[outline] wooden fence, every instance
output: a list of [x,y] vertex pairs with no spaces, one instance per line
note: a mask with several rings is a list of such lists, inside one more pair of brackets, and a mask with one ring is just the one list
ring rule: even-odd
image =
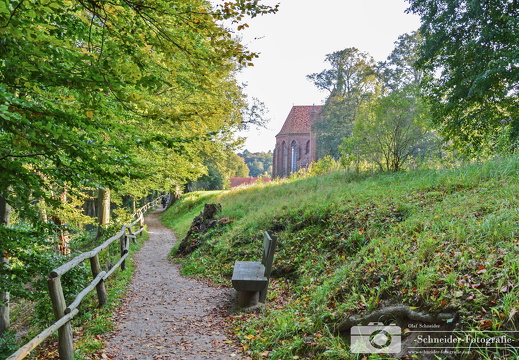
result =
[[[34,349],[58,329],[59,353],[61,360],[69,360],[73,358],[74,351],[73,346],[73,333],[70,321],[79,311],[78,307],[84,297],[95,288],[97,292],[99,307],[108,301],[104,281],[119,267],[125,271],[125,261],[129,253],[129,239],[135,240],[137,236],[141,234],[144,228],[144,214],[151,208],[160,203],[161,196],[147,204],[134,213],[135,220],[130,225],[123,225],[121,231],[91,251],[80,254],[68,262],[50,272],[47,282],[48,287],[56,322],[44,330],[5,360],[18,360],[23,359]],[[60,277],[89,258],[93,278],[92,282],[76,296],[75,300],[67,306],[65,299]],[[98,254],[119,239],[121,259],[108,271],[102,271]],[[139,231],[133,232],[131,228],[139,224]]]

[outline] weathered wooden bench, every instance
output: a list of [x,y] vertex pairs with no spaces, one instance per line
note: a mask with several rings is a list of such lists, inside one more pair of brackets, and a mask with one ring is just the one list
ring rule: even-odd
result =
[[262,262],[246,261],[235,261],[232,279],[232,285],[238,292],[238,305],[241,307],[249,307],[255,305],[259,302],[265,303],[269,279],[272,269],[274,254],[276,249],[277,237],[272,235],[265,231],[264,233],[263,252]]

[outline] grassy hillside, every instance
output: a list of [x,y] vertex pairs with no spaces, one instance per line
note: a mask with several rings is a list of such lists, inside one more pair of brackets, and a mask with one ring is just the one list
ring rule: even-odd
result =
[[[185,273],[204,276],[229,285],[235,260],[259,260],[261,252],[261,230],[270,230],[278,234],[279,238],[268,304],[262,314],[237,315],[235,330],[246,351],[256,358],[287,359],[362,359],[350,352],[348,334],[353,319],[379,313],[395,320],[403,329],[424,318],[441,323],[442,329],[479,330],[515,330],[517,324],[519,265],[518,180],[519,158],[506,158],[449,170],[383,174],[361,178],[340,172],[318,177],[285,180],[227,192],[197,193],[188,194],[164,214],[163,221],[176,230],[180,238],[184,236],[193,217],[197,215],[205,202],[219,202],[222,206],[220,217],[230,219],[206,236],[202,248],[183,261]],[[493,358],[486,349],[479,358]]]

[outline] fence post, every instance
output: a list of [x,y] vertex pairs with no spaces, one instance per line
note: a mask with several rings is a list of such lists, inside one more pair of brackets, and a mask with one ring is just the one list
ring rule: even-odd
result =
[[[65,314],[66,305],[60,278],[60,276],[55,277],[50,277],[47,282],[55,317],[56,321],[60,320]],[[73,335],[71,323],[68,321],[58,329],[59,349],[60,360],[71,360],[74,354],[73,343]]]
[[5,291],[6,292],[0,292],[0,335],[10,327],[10,308],[9,304],[10,300],[10,296],[9,292]]
[[[0,291],[0,336],[6,330],[10,327],[10,310],[9,306],[10,296],[8,291]],[[0,195],[0,224],[5,226],[9,226],[11,217],[12,209],[8,202],[6,197]],[[3,276],[5,276],[3,273],[4,268],[7,269],[8,265],[8,259],[7,254],[3,248],[0,248],[0,278],[2,282],[4,281]],[[4,193],[8,194],[12,191],[11,186],[7,186],[4,190],[8,190]]]
[[[100,307],[107,302],[107,294],[106,289],[104,284],[104,280],[102,280],[96,285],[96,289],[98,297],[99,307]],[[90,264],[93,277],[95,279],[102,270],[101,268],[99,259],[98,254],[97,254],[90,258]]]
[[[125,232],[124,232],[122,236],[120,238],[120,254],[122,258],[128,251],[126,244],[127,242],[127,238]],[[126,260],[123,260],[120,266],[122,271],[126,269]]]
[[[139,222],[139,230],[142,230],[144,227],[144,217],[143,213],[140,213]],[[139,234],[139,236],[143,236],[143,232],[141,231]]]
[[[130,239],[131,238],[133,243],[136,244],[136,237],[133,232],[131,227],[128,227],[129,234],[127,235],[130,235]],[[129,248],[129,245],[128,246]]]

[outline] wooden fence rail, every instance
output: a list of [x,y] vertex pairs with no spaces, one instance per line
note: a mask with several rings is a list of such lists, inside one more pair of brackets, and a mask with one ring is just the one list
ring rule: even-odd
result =
[[[97,292],[99,306],[105,304],[108,300],[104,282],[118,267],[125,271],[125,261],[129,253],[129,238],[136,242],[136,236],[142,234],[144,227],[144,214],[151,208],[160,203],[162,196],[148,203],[134,213],[133,216],[138,218],[128,225],[123,225],[121,231],[90,251],[80,254],[68,262],[50,272],[47,282],[48,287],[56,322],[36,336],[5,360],[17,360],[24,359],[29,353],[58,329],[59,353],[61,360],[69,360],[73,358],[74,351],[73,346],[73,333],[70,321],[79,312],[78,307],[85,296],[95,288]],[[60,277],[89,258],[93,278],[92,282],[78,294],[72,304],[66,305]],[[121,258],[109,271],[102,271],[98,254],[119,239]],[[134,233],[131,229],[138,224],[140,229]]]

